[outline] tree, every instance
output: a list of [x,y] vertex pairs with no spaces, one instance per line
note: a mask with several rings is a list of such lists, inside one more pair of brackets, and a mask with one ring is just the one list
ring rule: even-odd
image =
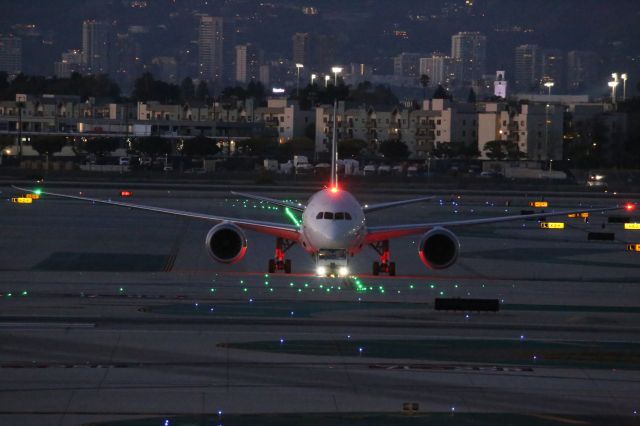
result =
[[427,94],[426,95],[427,89],[428,85],[429,87],[430,81],[430,77],[426,74],[421,74],[420,79],[420,85],[422,86],[423,90],[423,100],[426,100]]
[[473,88],[470,88],[467,100],[468,103],[476,103],[476,94]]
[[366,141],[359,139],[346,139],[338,142],[338,149],[339,155],[343,158],[351,158],[358,157],[362,150],[366,149],[367,145]]
[[433,95],[434,100],[435,99],[450,99],[450,95],[446,89],[441,85],[438,85]]
[[83,149],[85,152],[99,156],[103,156],[106,154],[115,150],[119,147],[120,143],[118,139],[114,138],[100,137],[88,139],[83,144]]
[[171,153],[171,143],[169,139],[153,136],[151,137],[141,137],[133,139],[131,146],[133,151],[149,156],[155,159],[158,156]]
[[237,146],[240,152],[241,151],[243,155],[264,157],[265,156],[275,155],[276,150],[278,144],[276,138],[252,138],[243,140],[237,142]]
[[380,153],[385,156],[384,157],[392,159],[406,159],[410,154],[408,147],[403,141],[386,140],[381,143],[379,149]]
[[292,150],[294,155],[309,155],[313,154],[315,147],[315,142],[309,138],[305,137],[294,137],[288,142],[291,144]]
[[182,150],[182,154],[189,156],[202,156],[213,155],[217,154],[220,150],[215,140],[206,137],[202,135],[189,139],[185,139],[183,143]]
[[202,80],[198,83],[195,94],[195,98],[200,101],[205,102],[206,102],[210,95],[208,86],[206,81]]
[[512,141],[495,140],[487,142],[482,149],[486,152],[487,157],[493,160],[502,160],[506,159],[515,160],[522,158],[525,154],[520,151],[517,143]]
[[192,101],[195,97],[195,87],[193,81],[190,77],[185,77],[181,83],[180,88],[180,95],[183,102],[188,102]]
[[66,144],[65,138],[59,137],[34,137],[31,141],[31,146],[39,155],[49,157],[56,153],[61,151]]

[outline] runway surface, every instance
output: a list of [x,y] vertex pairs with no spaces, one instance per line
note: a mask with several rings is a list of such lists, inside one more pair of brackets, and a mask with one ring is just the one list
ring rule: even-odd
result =
[[[569,424],[639,424],[640,400],[640,253],[626,251],[626,243],[640,243],[640,231],[624,231],[622,224],[608,224],[609,214],[592,214],[589,223],[564,217],[565,230],[545,230],[529,221],[455,229],[463,245],[458,263],[445,271],[429,271],[418,257],[419,236],[390,242],[399,277],[370,276],[375,253],[369,248],[352,260],[353,278],[325,279],[312,276],[313,262],[298,246],[291,249],[293,275],[264,274],[276,244],[273,238],[250,232],[248,254],[238,265],[217,265],[206,252],[203,239],[213,224],[107,206],[45,197],[31,205],[15,205],[5,199],[16,193],[5,186],[2,190],[0,248],[0,425],[109,425],[264,424],[512,424],[550,425]],[[426,203],[369,214],[368,224],[409,223],[521,213],[535,197],[451,194]],[[288,222],[282,210],[238,199],[223,192],[172,190],[136,190],[131,202],[207,213]],[[500,299],[500,312],[435,311],[434,298]],[[583,206],[609,206],[619,201],[604,197],[566,198],[548,196],[549,209]],[[119,200],[118,189],[76,189],[59,191]],[[615,241],[587,241],[587,233],[615,232]],[[304,201],[309,194],[283,191],[273,196]],[[363,203],[385,200],[383,196],[355,194]]]

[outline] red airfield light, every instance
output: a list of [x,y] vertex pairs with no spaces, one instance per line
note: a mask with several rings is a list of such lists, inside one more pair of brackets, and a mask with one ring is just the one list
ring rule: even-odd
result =
[[133,195],[131,191],[125,190],[121,191],[120,192],[120,196],[123,197],[131,197]]
[[627,211],[631,211],[635,210],[635,204],[628,202],[625,206],[625,208]]

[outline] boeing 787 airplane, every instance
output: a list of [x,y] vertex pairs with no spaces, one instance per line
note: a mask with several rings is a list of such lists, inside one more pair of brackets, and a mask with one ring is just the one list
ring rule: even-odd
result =
[[[476,219],[404,224],[367,227],[366,214],[384,209],[430,200],[432,196],[377,204],[361,205],[351,193],[339,187],[337,169],[337,148],[334,128],[332,147],[330,185],[312,195],[306,205],[289,202],[257,195],[233,192],[234,195],[269,203],[302,213],[302,222],[298,225],[234,218],[157,207],[41,191],[45,195],[131,208],[218,223],[206,234],[206,248],[214,260],[223,263],[235,263],[243,258],[247,249],[246,230],[268,234],[276,237],[275,256],[268,261],[268,273],[292,271],[291,259],[285,259],[286,252],[297,243],[315,259],[317,276],[343,277],[350,274],[349,260],[366,246],[372,247],[380,257],[372,266],[373,276],[384,272],[392,276],[396,274],[395,262],[391,260],[389,241],[395,238],[423,234],[419,246],[419,256],[426,266],[433,269],[444,269],[454,264],[458,257],[460,246],[459,240],[450,228],[521,220],[588,212],[598,212],[620,209],[625,207],[584,208],[526,215],[515,215]],[[630,209],[634,206],[627,203],[626,208]],[[26,192],[31,190],[15,187]]]

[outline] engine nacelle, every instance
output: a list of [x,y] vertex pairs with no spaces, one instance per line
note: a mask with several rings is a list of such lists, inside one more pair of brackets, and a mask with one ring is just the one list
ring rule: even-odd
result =
[[420,243],[419,255],[423,263],[428,267],[432,269],[444,269],[450,267],[457,259],[459,252],[460,245],[458,239],[453,232],[441,227],[436,227],[424,234]]
[[247,239],[245,233],[234,223],[224,222],[212,228],[208,233],[205,241],[209,254],[217,261],[223,263],[234,263],[240,260],[244,257],[247,247]]

